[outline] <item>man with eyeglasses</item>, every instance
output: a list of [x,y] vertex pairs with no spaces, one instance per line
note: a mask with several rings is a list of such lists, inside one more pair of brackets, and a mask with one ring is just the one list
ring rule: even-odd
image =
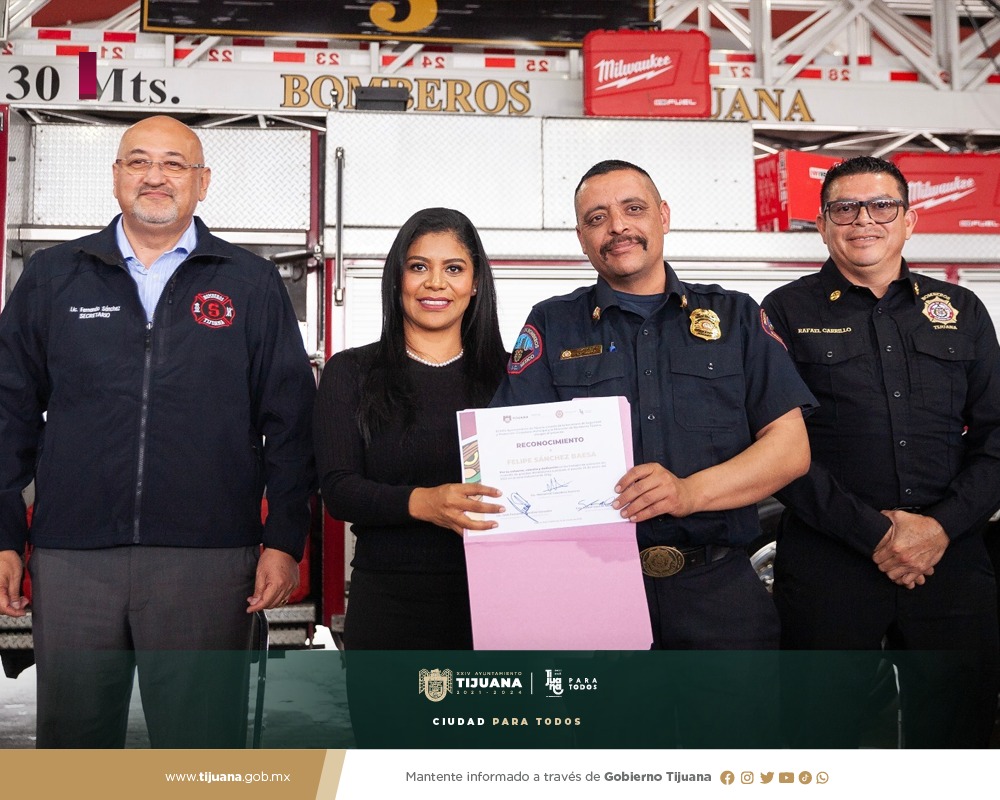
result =
[[[310,424],[315,383],[289,298],[274,264],[213,236],[194,212],[212,178],[196,133],[175,119],[157,115],[126,129],[112,168],[114,193],[123,212],[102,232],[40,251],[30,259],[0,318],[0,613],[23,617],[22,554],[30,541],[34,646],[37,665],[37,747],[123,747],[135,669],[153,747],[239,747],[245,744],[247,681],[245,673],[253,613],[283,604],[295,587],[310,515],[309,496],[314,482]],[[35,500],[29,536],[21,491],[34,478]],[[261,501],[267,487],[267,523],[261,524]]]
[[777,494],[788,507],[782,519],[775,563],[774,595],[781,615],[783,648],[850,652],[789,655],[782,676],[790,744],[807,747],[858,746],[882,647],[897,668],[905,747],[987,747],[997,705],[996,587],[981,530],[1000,499],[1000,350],[988,313],[973,293],[962,287],[910,271],[901,251],[916,227],[917,213],[909,207],[907,181],[893,163],[860,156],[834,166],[825,176],[817,225],[831,256],[817,272],[770,293],[762,306],[821,406],[807,421],[813,460],[809,473]]

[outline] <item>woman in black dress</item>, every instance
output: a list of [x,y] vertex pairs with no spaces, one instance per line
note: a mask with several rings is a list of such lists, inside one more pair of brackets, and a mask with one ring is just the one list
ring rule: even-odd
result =
[[334,354],[323,371],[315,412],[316,453],[324,502],[333,517],[352,522],[356,543],[344,635],[345,649],[472,649],[472,635],[462,529],[483,530],[496,526],[494,522],[469,518],[469,512],[499,513],[502,507],[485,499],[500,496],[496,489],[463,482],[455,411],[488,404],[504,372],[506,357],[498,327],[495,286],[490,265],[476,229],[464,214],[450,209],[435,208],[418,211],[401,228],[387,256],[382,279],[383,328],[378,342]]

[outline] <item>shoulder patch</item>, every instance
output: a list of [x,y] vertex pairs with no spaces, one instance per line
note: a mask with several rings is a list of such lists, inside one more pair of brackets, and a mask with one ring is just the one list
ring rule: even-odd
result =
[[525,325],[522,329],[517,338],[507,366],[507,374],[516,375],[523,371],[541,356],[543,347],[540,335],[536,328],[531,325]]
[[920,297],[924,302],[923,314],[933,325],[935,329],[957,329],[957,318],[960,312],[951,304],[951,297],[940,292],[933,292]]
[[762,307],[760,310],[760,319],[762,330],[781,344],[783,348],[787,351],[787,346],[775,329],[772,323]]

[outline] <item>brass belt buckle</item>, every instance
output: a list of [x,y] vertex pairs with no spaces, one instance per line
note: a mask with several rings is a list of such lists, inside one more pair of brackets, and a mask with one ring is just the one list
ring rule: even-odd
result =
[[640,559],[642,571],[645,575],[656,578],[673,576],[684,568],[685,558],[678,548],[670,546],[653,546],[640,551]]

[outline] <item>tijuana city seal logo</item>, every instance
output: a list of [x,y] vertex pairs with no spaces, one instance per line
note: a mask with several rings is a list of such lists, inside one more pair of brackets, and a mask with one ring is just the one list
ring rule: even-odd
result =
[[923,315],[933,324],[936,329],[957,327],[956,323],[959,312],[951,304],[950,297],[940,292],[935,292],[920,297],[924,302]]
[[446,695],[453,692],[453,670],[436,668],[432,670],[421,669],[418,674],[418,691],[431,701],[436,702],[443,700]]
[[231,326],[235,318],[235,310],[231,299],[224,294],[214,291],[208,291],[196,295],[191,308],[192,314],[197,323],[211,328],[222,328]]
[[696,337],[709,341],[719,340],[722,336],[720,318],[715,312],[709,309],[695,308],[690,315],[690,332]]

